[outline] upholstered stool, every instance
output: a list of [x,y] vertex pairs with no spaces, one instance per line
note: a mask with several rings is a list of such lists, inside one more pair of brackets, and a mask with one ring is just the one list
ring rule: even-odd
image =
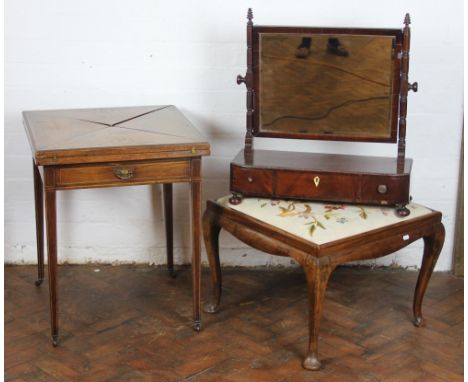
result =
[[421,238],[424,240],[424,254],[415,292],[413,304],[414,324],[419,327],[423,321],[421,310],[422,301],[431,275],[444,242],[445,232],[441,219],[441,213],[413,203],[407,206],[411,212],[407,217],[397,217],[393,208],[334,204],[252,198],[244,198],[239,206],[230,204],[226,195],[215,202],[209,201],[203,219],[203,231],[210,266],[213,291],[213,299],[205,308],[207,312],[215,312],[219,306],[221,294],[221,273],[218,241],[220,229],[223,228],[248,245],[273,255],[289,256],[298,261],[305,271],[308,285],[309,303],[309,347],[302,365],[307,369],[316,370],[320,368],[318,353],[318,337],[320,320],[327,282],[333,270],[339,265],[351,261],[377,258],[394,252]]

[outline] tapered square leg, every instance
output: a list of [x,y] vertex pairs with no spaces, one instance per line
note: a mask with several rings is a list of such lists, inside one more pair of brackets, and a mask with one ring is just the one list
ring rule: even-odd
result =
[[200,331],[201,327],[201,311],[200,313],[201,287],[201,242],[200,238],[201,234],[201,206],[202,202],[201,197],[201,181],[193,181],[191,184],[191,208],[192,212],[191,216],[192,222],[192,266],[193,310],[193,329],[196,331]]
[[56,190],[46,190],[45,194],[46,216],[47,243],[48,253],[48,271],[49,289],[50,309],[51,331],[52,342],[55,347],[58,343],[58,324],[57,289],[57,233],[56,210]]
[[163,183],[164,205],[165,229],[166,237],[167,259],[167,266],[170,277],[176,278],[176,274],[174,270],[173,251],[173,194],[172,183],[164,184]]
[[40,173],[38,168],[33,159],[33,171],[34,185],[35,207],[36,229],[37,252],[38,266],[38,274],[37,279],[35,282],[35,286],[40,286],[44,279],[44,218],[43,185]]
[[203,233],[206,251],[210,268],[212,292],[212,299],[205,305],[204,310],[209,313],[214,313],[218,310],[221,298],[222,288],[222,278],[219,254],[219,236],[221,228],[214,213],[210,210],[206,210],[203,216]]

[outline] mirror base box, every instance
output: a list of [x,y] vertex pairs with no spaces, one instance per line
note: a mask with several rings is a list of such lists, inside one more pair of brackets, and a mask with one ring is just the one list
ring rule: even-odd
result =
[[359,203],[372,205],[395,206],[405,205],[409,202],[410,176],[412,159],[406,158],[403,167],[398,167],[401,163],[395,158],[347,155],[294,152],[261,150],[241,150],[231,164],[230,191],[238,197],[264,197],[318,201],[327,201],[339,203]]

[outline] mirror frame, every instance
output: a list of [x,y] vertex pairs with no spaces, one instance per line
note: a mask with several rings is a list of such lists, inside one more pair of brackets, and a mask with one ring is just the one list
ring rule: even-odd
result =
[[[399,29],[342,28],[308,27],[274,26],[262,26],[252,25],[251,45],[252,60],[252,67],[250,83],[252,87],[253,98],[252,133],[254,137],[284,138],[297,139],[340,141],[378,142],[397,143],[399,116],[399,107],[401,92],[401,79],[403,40],[403,31]],[[259,44],[260,40],[260,34],[279,34],[315,34],[319,35],[328,34],[338,35],[373,36],[384,36],[393,38],[392,57],[392,65],[391,88],[392,90],[390,106],[390,118],[389,123],[390,129],[390,135],[387,137],[344,135],[315,134],[292,132],[282,132],[262,131],[260,128],[260,111],[262,106],[260,100],[260,56],[260,48]]]

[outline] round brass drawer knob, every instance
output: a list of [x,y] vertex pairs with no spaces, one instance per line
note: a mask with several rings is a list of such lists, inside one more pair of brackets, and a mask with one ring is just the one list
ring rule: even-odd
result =
[[247,179],[249,183],[252,183],[253,182],[253,178],[249,176]]
[[386,185],[382,184],[380,185],[378,185],[377,190],[380,194],[384,194],[387,193],[388,189]]

